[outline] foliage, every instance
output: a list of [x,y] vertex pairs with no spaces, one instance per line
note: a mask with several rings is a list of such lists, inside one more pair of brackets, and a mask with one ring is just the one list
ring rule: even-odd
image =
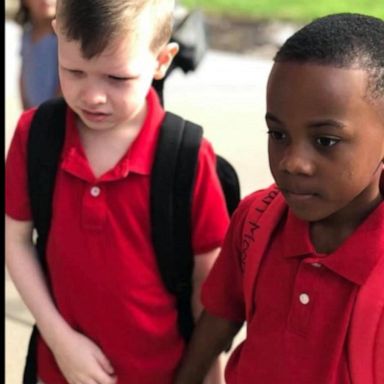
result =
[[197,7],[202,9],[207,13],[250,18],[251,19],[276,19],[300,22],[305,22],[327,14],[345,12],[362,13],[382,18],[384,18],[384,5],[383,0],[321,0],[317,1],[303,0],[229,0],[184,0],[180,2],[188,8],[193,8]]

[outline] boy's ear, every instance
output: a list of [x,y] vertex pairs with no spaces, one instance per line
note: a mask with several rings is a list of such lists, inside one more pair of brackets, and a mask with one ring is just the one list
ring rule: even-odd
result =
[[158,80],[162,79],[165,75],[172,61],[178,52],[179,51],[179,47],[177,43],[173,42],[167,44],[162,48],[158,54],[157,59],[157,67],[155,70],[154,76],[153,76],[155,80]]

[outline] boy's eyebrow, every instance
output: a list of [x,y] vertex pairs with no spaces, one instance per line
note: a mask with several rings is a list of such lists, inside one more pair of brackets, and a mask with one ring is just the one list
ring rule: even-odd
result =
[[[308,127],[313,128],[319,128],[327,126],[329,127],[333,127],[341,129],[345,127],[345,124],[337,120],[329,118],[325,119],[320,119],[309,122]],[[265,116],[265,119],[280,124],[285,124],[280,120],[276,117],[276,116],[269,112],[267,112]]]
[[117,68],[111,68],[109,69],[107,74],[110,76],[125,78],[136,78],[140,77],[140,73],[137,69],[133,69],[123,68],[115,67]]
[[281,124],[283,123],[275,116],[272,113],[268,112],[267,112],[265,116],[265,119],[268,120]]
[[345,127],[345,124],[337,120],[331,119],[320,119],[316,121],[314,121],[309,123],[309,127],[312,128],[320,128],[326,126],[330,126],[341,129]]

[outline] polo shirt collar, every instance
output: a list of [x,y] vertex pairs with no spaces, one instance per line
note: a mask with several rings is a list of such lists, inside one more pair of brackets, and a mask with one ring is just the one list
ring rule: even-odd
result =
[[384,258],[384,202],[381,202],[377,208],[362,222],[352,235],[347,238],[335,251],[329,254],[320,254],[316,252],[310,239],[309,230],[309,223],[301,220],[289,211],[283,233],[283,256],[287,258],[296,257],[307,257],[306,262],[319,262],[329,269],[358,285],[362,285],[366,280],[380,259]]
[[288,208],[287,219],[284,225],[282,236],[283,242],[283,253],[284,257],[296,257],[309,255],[314,253],[314,249],[309,236],[309,227],[307,222],[299,219],[294,215],[290,209]]
[[147,114],[141,130],[128,151],[126,156],[128,165],[130,171],[141,174],[148,175],[150,174],[156,147],[159,129],[165,113],[160,103],[159,99],[155,90],[151,88],[147,96]]
[[[147,106],[147,113],[141,129],[137,136],[126,153],[120,160],[113,169],[102,175],[99,181],[108,181],[120,179],[125,177],[131,172],[145,175],[149,175],[151,171],[157,140],[159,129],[165,113],[161,105],[155,90],[151,88],[146,98]],[[62,160],[62,168],[72,174],[93,183],[94,178],[81,144],[79,134],[76,125],[76,115],[69,107],[67,110],[66,136]]]
[[324,259],[324,265],[348,279],[360,285],[364,284],[373,269],[380,259],[384,257],[384,204],[382,201],[377,208],[362,222],[352,235],[348,237],[344,243],[334,252]]

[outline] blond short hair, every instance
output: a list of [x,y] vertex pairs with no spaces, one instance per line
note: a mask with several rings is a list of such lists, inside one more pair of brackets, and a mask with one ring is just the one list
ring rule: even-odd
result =
[[103,52],[110,42],[122,35],[129,33],[135,33],[140,15],[148,8],[151,13],[151,17],[153,20],[153,36],[150,45],[150,49],[155,52],[170,40],[172,32],[175,0],[58,0],[56,17],[58,21],[60,29],[64,34],[68,40],[72,40],[79,41],[83,53],[86,58],[91,58],[98,55]]

